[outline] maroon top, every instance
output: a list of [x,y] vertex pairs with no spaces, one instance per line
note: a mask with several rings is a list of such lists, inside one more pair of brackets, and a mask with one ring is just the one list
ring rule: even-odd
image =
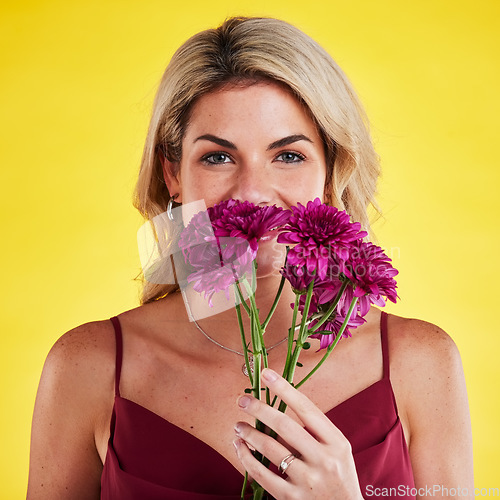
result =
[[[126,500],[137,499],[146,500],[173,499],[184,500],[239,499],[243,477],[225,458],[204,442],[144,407],[120,396],[119,387],[122,357],[122,335],[119,320],[115,316],[112,320],[116,337],[116,358],[115,399],[111,422],[111,432],[101,480],[101,500]],[[416,498],[411,495],[414,483],[410,460],[389,376],[389,365],[387,331],[387,314],[381,313],[381,336],[383,359],[383,378],[325,413],[350,441],[363,496],[371,498],[387,498],[391,492],[394,498]]]

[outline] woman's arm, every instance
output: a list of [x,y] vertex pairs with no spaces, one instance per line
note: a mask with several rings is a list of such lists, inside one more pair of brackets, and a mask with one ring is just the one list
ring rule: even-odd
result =
[[467,493],[473,499],[472,439],[467,394],[461,360],[457,347],[449,336],[435,325],[420,321],[392,317],[394,321],[389,324],[391,353],[391,377],[397,398],[400,415],[408,422],[409,448],[417,490],[420,489],[421,497],[428,497],[431,490],[434,498],[465,498]]
[[109,326],[105,322],[84,325],[66,334],[58,340],[50,352],[45,363],[36,399],[32,427],[30,463],[27,500],[44,499],[98,499],[100,495],[100,478],[102,470],[102,463],[96,447],[96,428],[102,421],[104,412],[108,414],[108,423],[112,404],[114,367],[114,339],[108,333]]

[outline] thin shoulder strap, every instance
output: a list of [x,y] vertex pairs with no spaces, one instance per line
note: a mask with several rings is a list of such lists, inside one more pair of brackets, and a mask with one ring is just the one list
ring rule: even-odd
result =
[[380,324],[381,338],[382,355],[383,361],[383,379],[389,379],[390,375],[389,351],[388,344],[388,329],[387,325],[388,321],[388,315],[384,310],[381,314]]
[[115,377],[115,396],[120,396],[119,386],[120,382],[121,371],[123,351],[122,332],[120,322],[117,316],[111,318],[115,333],[116,347],[116,354]]

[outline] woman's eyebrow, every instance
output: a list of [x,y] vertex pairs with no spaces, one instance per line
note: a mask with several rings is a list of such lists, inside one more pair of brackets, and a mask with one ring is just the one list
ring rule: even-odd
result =
[[[282,138],[270,144],[267,148],[268,151],[284,147],[293,143],[304,140],[312,143],[313,141],[305,135],[301,134],[295,134]],[[205,134],[196,138],[193,142],[196,142],[200,140],[206,140],[214,143],[222,147],[234,150],[238,150],[235,144],[225,139],[215,136],[211,134]]]
[[214,143],[222,147],[230,149],[237,150],[237,149],[236,145],[229,141],[218,137],[211,134],[205,134],[203,135],[198,137],[192,142],[196,142],[200,140],[206,140]]
[[307,141],[312,143],[313,141],[305,135],[301,134],[295,134],[283,138],[276,141],[270,144],[267,149],[268,151],[271,150],[281,148],[296,142],[303,140]]

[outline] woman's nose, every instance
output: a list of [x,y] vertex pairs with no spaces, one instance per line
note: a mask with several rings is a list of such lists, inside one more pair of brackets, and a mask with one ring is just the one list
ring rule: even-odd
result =
[[242,168],[238,170],[234,187],[232,197],[241,201],[248,201],[256,205],[267,205],[273,200],[272,191],[272,185],[270,175],[266,170],[264,166],[253,163],[250,165],[246,165]]

